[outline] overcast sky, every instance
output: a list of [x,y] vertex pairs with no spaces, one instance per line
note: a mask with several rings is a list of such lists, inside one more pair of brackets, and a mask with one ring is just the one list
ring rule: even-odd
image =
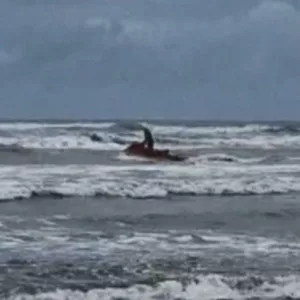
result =
[[21,118],[183,118],[206,119],[300,119],[300,1],[218,0],[106,0],[1,0],[0,5],[0,117]]

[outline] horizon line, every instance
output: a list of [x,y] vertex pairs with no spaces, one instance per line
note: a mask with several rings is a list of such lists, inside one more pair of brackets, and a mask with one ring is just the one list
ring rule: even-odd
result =
[[99,122],[103,123],[104,122],[167,122],[176,123],[180,122],[191,123],[201,122],[205,123],[209,122],[222,123],[227,123],[231,122],[236,123],[264,123],[269,122],[274,123],[272,122],[287,123],[295,123],[300,122],[300,120],[290,119],[291,120],[285,119],[263,119],[265,120],[257,119],[227,119],[223,118],[219,119],[212,119],[214,118],[209,119],[181,118],[9,118],[0,118],[0,123],[11,122],[22,122],[27,123],[34,122],[43,123],[43,122],[47,123],[54,122],[60,123],[64,123],[71,122],[69,123],[78,122],[90,122],[94,123]]

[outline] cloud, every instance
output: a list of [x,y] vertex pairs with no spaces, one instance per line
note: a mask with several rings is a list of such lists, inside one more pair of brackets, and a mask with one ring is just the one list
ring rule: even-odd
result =
[[[184,3],[178,0],[156,0],[139,2],[117,0],[107,2],[53,1],[52,5],[45,1],[26,3],[4,1],[0,6],[5,16],[0,21],[0,33],[5,51],[0,53],[0,64],[6,61],[5,68],[0,69],[1,88],[3,96],[0,106],[2,113],[13,115],[35,116],[102,117],[159,117],[228,118],[295,118],[295,106],[300,108],[296,96],[300,91],[300,37],[298,33],[300,26],[299,5],[289,1],[215,1],[190,0]],[[20,111],[12,110],[12,104],[26,103]],[[17,53],[13,59],[7,60],[7,53]],[[19,15],[14,24],[10,21],[15,14]]]

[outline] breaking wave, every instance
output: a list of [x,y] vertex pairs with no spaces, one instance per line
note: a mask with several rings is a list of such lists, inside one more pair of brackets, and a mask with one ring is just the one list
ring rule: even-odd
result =
[[[3,163],[10,162],[16,166],[2,169],[0,187],[0,200],[19,199],[30,199],[42,197],[54,197],[59,198],[73,196],[98,197],[163,198],[170,196],[199,195],[210,196],[283,194],[300,192],[299,176],[300,172],[299,157],[297,147],[300,147],[300,135],[288,133],[295,133],[299,125],[229,125],[195,124],[177,125],[156,123],[142,124],[151,128],[157,140],[157,147],[168,148],[173,152],[183,154],[189,158],[181,163],[161,162],[157,164],[143,159],[126,156],[121,152],[127,143],[143,139],[142,131],[134,129],[136,123],[105,122],[107,123],[70,123],[54,124],[24,123],[0,123],[0,152]],[[28,160],[25,154],[19,161],[23,163],[33,163],[37,166],[17,166],[16,155],[30,153]],[[58,151],[49,159],[47,149],[67,150],[72,149],[85,150],[76,152]],[[111,151],[111,156],[95,153],[88,150]],[[52,168],[45,165],[46,161],[58,165]],[[284,148],[284,150],[270,152],[269,148]],[[233,148],[234,151],[226,150],[226,147]],[[36,153],[40,154],[40,159],[36,159]],[[16,153],[9,157],[10,153]]]
[[[4,123],[0,124],[0,144],[3,145],[0,151],[4,149],[3,147],[16,147],[32,149],[81,149],[104,150],[120,150],[127,144],[139,140],[143,138],[142,134],[135,123],[119,123],[110,122],[106,123],[82,123],[50,124],[28,123]],[[232,148],[259,148],[264,149],[281,148],[300,148],[300,137],[298,125],[273,126],[269,125],[246,125],[242,126],[198,125],[193,126],[183,125],[172,125],[148,124],[146,123],[142,125],[149,126],[153,131],[156,141],[158,147],[167,147],[173,149],[199,149],[227,147]],[[92,138],[97,136],[97,140]]]
[[[0,144],[3,145],[0,152],[4,146],[13,147],[17,145],[21,148],[36,149],[81,149],[104,150],[120,150],[127,144],[136,141],[141,140],[143,137],[136,122],[109,122],[105,123],[63,123],[59,124],[21,123],[4,123],[0,124]],[[297,125],[262,125],[258,124],[246,125],[207,125],[203,124],[187,125],[173,125],[150,123],[142,123],[152,129],[158,147],[166,147],[174,149],[199,149],[224,147],[235,148],[254,148],[269,149],[281,147],[286,148],[300,148],[300,127]]]
[[225,163],[223,165],[207,163],[199,167],[192,166],[152,165],[106,166],[83,166],[49,167],[36,165],[31,167],[2,167],[2,177],[0,189],[0,200],[12,200],[29,199],[48,196],[58,198],[75,196],[80,197],[97,197],[101,196],[112,197],[126,197],[138,199],[153,198],[165,198],[171,195],[180,196],[206,196],[219,195],[223,196],[236,195],[254,195],[283,194],[300,192],[299,176],[300,172],[300,165],[294,165],[263,166],[255,165],[229,165]]
[[284,276],[279,276],[268,278],[257,276],[227,276],[216,274],[200,275],[192,279],[183,281],[175,280],[167,280],[159,282],[154,285],[139,284],[123,288],[111,288],[94,289],[84,292],[80,290],[58,290],[51,292],[45,292],[34,295],[24,294],[12,296],[8,300],[17,300],[21,299],[28,300],[41,299],[58,300],[77,299],[81,300],[85,299],[87,300],[91,299],[96,300],[105,299],[109,300],[118,299],[143,299],[148,300],[153,299],[168,299],[173,300],[177,299],[190,300],[197,300],[201,299],[205,300],[220,299],[287,299],[298,299],[300,295],[299,289],[300,279],[298,275]]

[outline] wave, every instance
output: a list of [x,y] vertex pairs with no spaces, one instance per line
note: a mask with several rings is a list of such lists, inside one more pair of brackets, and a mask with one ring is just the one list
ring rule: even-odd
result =
[[229,155],[225,153],[215,153],[213,154],[205,154],[190,158],[186,161],[193,163],[210,162],[221,162],[234,163],[247,164],[258,163],[266,161],[266,157],[248,158],[241,158],[233,155]]
[[76,129],[100,129],[112,127],[111,126],[115,123],[109,122],[57,122],[10,122],[8,123],[0,123],[0,129],[2,130],[6,130],[23,131],[36,129],[51,128],[59,128],[57,129],[64,128],[73,130]]
[[16,143],[16,144],[7,145],[3,144],[0,144],[0,152],[12,152],[21,153],[28,152],[28,149],[26,149],[23,147]]
[[61,197],[76,196],[99,197],[97,196],[116,197],[145,198],[163,198],[173,195],[181,196],[190,195],[220,195],[224,196],[231,195],[246,195],[283,194],[300,192],[300,185],[299,181],[300,165],[266,165],[236,164],[204,162],[198,165],[147,164],[113,165],[78,165],[56,166],[38,165],[1,167],[0,196],[2,200],[50,196]]
[[[132,142],[143,140],[143,135],[141,131],[137,130],[137,123],[109,122],[105,123],[65,123],[57,124],[23,123],[0,123],[0,144],[10,147],[17,145],[21,148],[36,149],[71,149],[110,150],[120,150],[126,145]],[[157,147],[169,148],[175,150],[185,150],[217,148],[235,148],[239,149],[244,148],[251,149],[255,148],[262,149],[291,148],[300,149],[300,134],[298,134],[300,127],[290,125],[284,126],[258,125],[254,124],[239,126],[209,126],[165,125],[158,125],[154,123],[142,123],[152,129],[156,142]],[[92,138],[97,136],[97,140]]]
[[[253,164],[270,164],[283,162],[286,158],[284,156],[276,155],[271,155],[260,157],[244,158],[224,153],[216,153],[212,154],[207,154],[195,155],[190,157],[186,159],[185,164],[188,165],[201,165],[201,163],[217,163],[221,162],[226,163],[234,163],[242,165]],[[128,156],[123,152],[116,157],[120,160],[131,161],[148,161],[147,158],[140,157]],[[293,157],[288,159],[294,161],[300,160],[299,157]]]
[[296,135],[300,134],[300,127],[298,126],[287,125],[285,126],[275,126],[267,128],[264,130],[266,133],[277,134],[282,134],[280,133]]
[[276,135],[284,133],[289,134],[300,134],[300,124],[280,125],[256,124],[232,125],[218,125],[220,124],[212,125],[193,126],[179,125],[175,125],[171,126],[167,125],[162,126],[156,125],[152,123],[144,123],[143,125],[151,127],[157,130],[158,133],[168,134],[189,135],[189,136],[193,135],[200,136],[224,134],[229,135],[255,134],[267,133]]
[[[34,149],[70,149],[103,150],[107,151],[114,150],[122,150],[124,147],[132,142],[141,141],[144,137],[141,135],[128,135],[126,136],[103,133],[96,133],[99,138],[97,141],[91,139],[91,134],[78,134],[72,135],[60,133],[54,136],[41,136],[33,135],[13,137],[8,138],[4,137],[0,137],[0,144],[10,147],[17,145],[21,148]],[[161,148],[166,148],[174,150],[192,150],[225,148],[232,149],[261,149],[265,150],[278,149],[300,149],[300,136],[289,136],[271,137],[255,136],[247,138],[225,138],[191,139],[185,139],[170,137],[166,138],[157,136],[156,141],[156,147]]]
[[178,299],[193,300],[204,299],[202,300],[223,299],[280,299],[287,298],[292,300],[300,297],[299,287],[300,279],[298,275],[268,277],[258,276],[228,276],[216,274],[208,274],[186,279],[182,281],[174,279],[157,282],[155,285],[138,284],[127,287],[110,287],[99,289],[92,289],[85,292],[80,290],[61,289],[51,292],[45,292],[34,295],[24,294],[12,296],[8,300],[25,299],[29,300],[40,299],[50,299],[54,300],[59,299],[110,299],[168,299],[173,300]]
[[299,133],[300,129],[300,124],[298,123],[285,124],[281,125],[271,124],[263,123],[265,124],[256,123],[235,125],[237,124],[229,124],[217,122],[202,122],[200,125],[199,122],[188,122],[180,121],[167,123],[167,121],[163,122],[142,122],[131,120],[126,121],[95,122],[18,122],[4,122],[0,123],[0,132],[7,131],[24,131],[38,129],[65,129],[73,131],[85,129],[89,130],[104,129],[108,130],[112,132],[140,130],[140,125],[149,127],[158,133],[170,134],[183,133],[195,134],[206,133],[212,134],[213,133],[257,133],[262,132],[275,133],[280,133],[284,132],[289,133]]
[[159,178],[142,180],[137,178],[133,179],[118,178],[107,180],[103,179],[89,178],[73,179],[63,178],[59,181],[52,179],[53,183],[39,182],[33,180],[26,183],[4,180],[1,184],[2,189],[0,195],[0,200],[5,201],[44,198],[87,197],[115,197],[139,199],[163,199],[172,196],[180,197],[185,196],[238,196],[261,195],[300,193],[300,184],[298,179],[294,177],[282,176],[275,175],[274,177],[268,176],[257,177],[245,176],[238,178],[218,178],[200,179],[196,180],[192,178],[168,179]]
[[[205,154],[198,156],[194,156],[186,159],[185,164],[190,164],[195,165],[199,164],[203,162],[220,162],[235,163],[239,163],[243,164],[259,162],[264,160],[266,158],[243,159],[232,155],[228,155],[224,153],[217,153],[215,154]],[[139,157],[129,156],[124,153],[122,153],[117,156],[118,160],[133,161],[149,161],[148,159],[143,157]]]

